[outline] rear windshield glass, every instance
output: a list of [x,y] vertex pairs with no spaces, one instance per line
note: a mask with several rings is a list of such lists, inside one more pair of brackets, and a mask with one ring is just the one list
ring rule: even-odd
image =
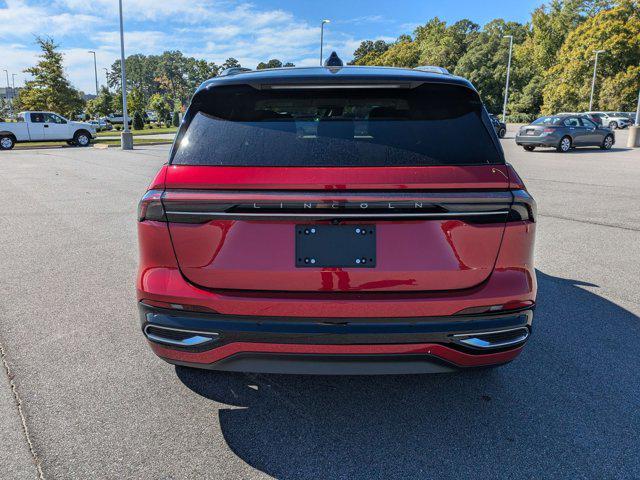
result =
[[458,165],[503,163],[501,154],[482,118],[482,105],[476,93],[464,87],[439,84],[426,84],[413,89],[385,88],[351,89],[307,89],[259,90],[247,85],[217,87],[197,95],[173,153],[172,164],[230,166],[393,166]]
[[541,117],[537,119],[532,122],[533,125],[558,125],[562,122],[562,118],[561,117],[553,116],[544,116],[546,117]]

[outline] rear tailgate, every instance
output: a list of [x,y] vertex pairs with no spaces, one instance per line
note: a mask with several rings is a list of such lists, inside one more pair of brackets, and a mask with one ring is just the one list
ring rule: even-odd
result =
[[[186,278],[199,286],[215,289],[294,291],[428,291],[463,289],[478,285],[491,274],[500,245],[505,220],[512,198],[509,191],[506,166],[385,168],[347,168],[307,169],[171,166],[167,169],[166,190],[163,200],[179,265]],[[296,252],[297,226],[319,227],[333,224],[375,227],[375,265],[300,267]]]

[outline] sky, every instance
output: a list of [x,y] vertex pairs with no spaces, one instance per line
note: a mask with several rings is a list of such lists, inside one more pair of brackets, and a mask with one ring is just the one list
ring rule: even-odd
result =
[[[319,60],[320,21],[327,18],[332,22],[325,26],[325,52],[335,50],[346,62],[361,41],[367,39],[393,40],[435,16],[452,23],[464,17],[482,25],[495,18],[526,23],[532,10],[544,2],[540,0],[384,0],[253,0],[123,0],[125,31],[125,53],[159,54],[166,50],[180,49],[186,55],[222,63],[228,56],[238,59],[242,65],[253,68],[260,62],[275,58],[301,66],[318,64]],[[64,54],[67,75],[74,86],[88,93],[95,93],[92,49],[97,52],[99,84],[105,84],[105,71],[119,56],[118,0],[0,0],[0,86],[6,86],[5,69],[15,76],[16,88],[29,77],[22,70],[36,63],[38,51],[34,41],[37,35],[52,37]]]

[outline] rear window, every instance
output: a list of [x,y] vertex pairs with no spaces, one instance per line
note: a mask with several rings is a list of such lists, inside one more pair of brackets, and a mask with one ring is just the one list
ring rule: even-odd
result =
[[562,117],[552,116],[544,116],[546,117],[541,117],[537,119],[532,122],[533,125],[560,125],[562,122]]
[[358,166],[470,165],[504,163],[501,153],[482,118],[483,107],[476,93],[464,87],[441,84],[424,84],[414,89],[393,88],[267,89],[259,90],[247,85],[215,87],[196,96],[173,152],[172,164],[228,166],[321,166],[325,167]]

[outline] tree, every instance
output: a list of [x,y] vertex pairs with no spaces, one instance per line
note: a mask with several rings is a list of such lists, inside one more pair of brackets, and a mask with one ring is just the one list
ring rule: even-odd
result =
[[146,102],[141,91],[137,87],[132,89],[128,92],[127,99],[127,107],[129,111],[136,112],[142,112],[146,110]]
[[232,57],[230,57],[222,64],[221,69],[221,70],[225,70],[231,68],[241,68],[241,65],[239,61]]
[[546,72],[556,63],[558,53],[569,33],[590,16],[596,13],[603,7],[602,2],[590,0],[552,0],[548,5],[544,5],[536,9],[532,14],[528,35],[522,43],[514,46],[511,92],[509,106],[510,112],[539,112],[543,102],[543,92],[547,83]]
[[181,126],[180,125],[180,120],[179,113],[176,111],[173,112],[172,121],[172,126],[177,127]]
[[162,94],[156,93],[150,98],[149,103],[149,108],[157,113],[158,119],[160,121],[166,120],[170,112],[170,106]]
[[58,47],[51,38],[45,38],[37,37],[36,42],[42,50],[38,64],[23,71],[31,75],[33,79],[26,82],[24,87],[19,91],[18,101],[22,108],[29,110],[47,110],[57,112],[68,117],[72,117],[82,111],[85,103],[78,90],[72,87],[65,75],[63,64],[63,55],[58,51]]
[[144,130],[144,122],[142,114],[140,111],[137,110],[134,112],[132,125],[134,130]]
[[488,23],[481,31],[476,34],[470,43],[466,52],[458,62],[454,71],[455,74],[469,79],[475,86],[489,111],[497,112],[502,110],[509,50],[509,39],[503,37],[507,35],[513,35],[515,44],[521,43],[527,35],[527,27],[515,22],[506,22],[502,19],[497,19]]
[[112,112],[113,112],[113,95],[106,86],[102,86],[97,97],[87,102],[86,111],[92,116],[105,116]]
[[390,45],[386,42],[382,40],[373,41],[371,40],[364,40],[355,51],[353,60],[348,64],[355,65],[372,65],[376,64],[377,59],[389,49]]
[[617,6],[609,9],[599,9],[596,14],[577,26],[567,37],[558,53],[557,62],[546,72],[546,85],[544,96],[543,112],[552,112],[564,110],[579,111],[588,110],[591,87],[591,81],[594,63],[594,50],[601,49],[606,51],[599,56],[596,94],[594,100],[594,108],[603,108],[605,104],[616,109],[631,110],[635,104],[637,93],[640,88],[640,78],[637,74],[640,55],[640,3],[632,0],[620,0]]

